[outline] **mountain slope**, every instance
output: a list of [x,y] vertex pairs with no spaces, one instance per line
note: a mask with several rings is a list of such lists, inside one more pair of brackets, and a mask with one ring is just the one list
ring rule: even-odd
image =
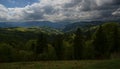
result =
[[55,23],[47,21],[32,21],[30,22],[0,22],[0,27],[4,28],[11,27],[35,27],[33,26],[37,27],[35,26],[40,27],[49,27],[53,28],[60,29],[64,27],[65,24],[66,26],[66,23]]
[[63,30],[64,32],[73,31],[77,29],[75,28],[81,27],[79,28],[87,29],[93,26],[99,25],[105,22],[99,21],[92,21],[88,22],[84,21],[82,22],[77,22],[70,24],[66,25],[64,29]]

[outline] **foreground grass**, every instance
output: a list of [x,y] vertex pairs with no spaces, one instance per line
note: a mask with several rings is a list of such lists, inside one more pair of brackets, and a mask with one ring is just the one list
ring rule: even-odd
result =
[[120,69],[120,60],[83,60],[81,61],[47,61],[33,62],[24,62],[10,63],[0,63],[0,69]]

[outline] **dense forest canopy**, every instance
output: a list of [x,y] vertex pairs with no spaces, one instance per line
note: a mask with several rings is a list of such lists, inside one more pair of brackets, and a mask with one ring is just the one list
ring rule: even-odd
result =
[[4,62],[23,61],[29,61],[48,60],[72,60],[91,59],[107,59],[120,58],[120,24],[118,23],[102,23],[104,24],[96,25],[92,25],[89,27],[79,27],[74,30],[70,30],[66,32],[64,32],[60,30],[53,29],[48,27],[42,28],[35,27],[29,28],[22,27],[10,28],[0,28],[0,62]]

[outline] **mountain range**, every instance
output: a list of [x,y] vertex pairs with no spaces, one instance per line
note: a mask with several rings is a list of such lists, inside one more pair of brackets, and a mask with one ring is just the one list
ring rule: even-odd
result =
[[[64,31],[64,32],[76,29],[77,27],[88,28],[92,26],[100,25],[101,24],[106,22],[104,21],[87,21],[75,22],[71,23],[67,22],[57,22],[57,23],[46,21],[32,21],[30,22],[0,22],[0,28],[4,28],[15,27],[29,27],[27,28],[32,27],[48,27],[60,30]],[[116,22],[120,22],[120,21],[114,21]]]

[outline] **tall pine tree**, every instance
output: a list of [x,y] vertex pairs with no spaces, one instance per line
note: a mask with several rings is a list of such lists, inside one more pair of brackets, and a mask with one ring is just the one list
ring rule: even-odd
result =
[[95,58],[100,59],[106,58],[105,57],[105,56],[107,52],[107,39],[106,35],[103,31],[103,29],[101,25],[100,25],[98,29],[95,33],[94,37],[93,38],[93,46],[95,54]]
[[83,34],[80,28],[78,28],[75,33],[75,37],[73,42],[74,54],[74,59],[78,60],[81,59],[82,59],[83,48],[84,44],[84,39]]
[[53,45],[53,48],[54,46],[56,53],[58,61],[59,60],[63,59],[64,50],[63,45],[63,35],[59,34],[60,35],[56,35]]
[[113,32],[113,48],[112,46],[113,52],[118,52],[120,47],[119,40],[120,42],[120,39],[119,35],[118,26],[116,27],[115,25]]
[[38,38],[37,43],[37,45],[35,49],[35,52],[38,56],[38,54],[42,54],[45,50],[47,50],[48,45],[47,44],[47,35],[42,33],[41,33]]

